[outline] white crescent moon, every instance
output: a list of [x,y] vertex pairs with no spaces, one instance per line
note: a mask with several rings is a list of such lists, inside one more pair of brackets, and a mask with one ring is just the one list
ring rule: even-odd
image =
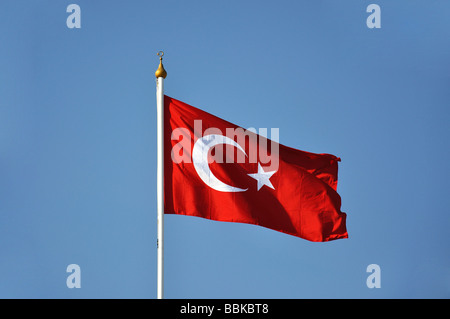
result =
[[242,192],[248,190],[231,186],[221,181],[216,177],[214,175],[209,168],[208,157],[209,150],[213,147],[219,144],[228,144],[236,147],[246,155],[245,151],[241,147],[240,145],[233,140],[225,136],[215,134],[211,134],[198,139],[194,145],[192,153],[192,157],[195,170],[203,182],[213,189],[218,191],[225,192]]

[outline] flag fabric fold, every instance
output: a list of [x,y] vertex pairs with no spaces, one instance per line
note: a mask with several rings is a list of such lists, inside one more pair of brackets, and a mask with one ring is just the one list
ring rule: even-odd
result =
[[316,154],[287,147],[254,132],[240,127],[178,100],[164,96],[164,206],[165,214],[176,214],[194,216],[220,221],[245,223],[258,225],[312,241],[322,242],[348,237],[346,226],[346,214],[341,211],[341,199],[337,191],[339,157],[329,154]]

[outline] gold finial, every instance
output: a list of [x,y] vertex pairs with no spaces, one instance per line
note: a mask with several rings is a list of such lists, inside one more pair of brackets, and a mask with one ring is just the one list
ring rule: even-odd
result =
[[163,77],[165,79],[167,75],[167,73],[164,68],[162,62],[162,58],[164,54],[164,52],[162,51],[160,51],[156,54],[158,55],[160,59],[160,63],[158,68],[156,72],[155,73],[156,78]]

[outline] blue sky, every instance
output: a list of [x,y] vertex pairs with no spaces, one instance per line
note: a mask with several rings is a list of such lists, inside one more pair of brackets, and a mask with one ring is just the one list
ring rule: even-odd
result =
[[[218,222],[192,217],[170,215],[165,218],[165,297],[170,298],[450,298],[449,214],[450,100],[450,2],[438,1],[324,1],[39,1],[1,1],[0,7],[0,298],[156,298],[156,105],[154,72],[158,64],[157,51],[165,50],[164,63],[168,76],[165,82],[165,93],[243,127],[278,128],[281,144],[310,152],[330,153],[340,157],[338,193],[342,196],[342,211],[346,212],[349,238],[326,243],[315,243],[253,225]],[[73,2],[81,7],[81,29],[68,29],[66,7]],[[366,7],[373,2],[381,7],[381,29],[368,29]],[[366,266],[377,263],[381,269],[381,288],[368,289]],[[81,289],[66,287],[68,264],[78,264],[81,269]]]

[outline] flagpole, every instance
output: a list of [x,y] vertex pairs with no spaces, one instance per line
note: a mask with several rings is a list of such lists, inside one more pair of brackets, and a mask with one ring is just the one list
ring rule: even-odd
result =
[[160,64],[155,74],[157,86],[156,89],[157,111],[157,299],[163,299],[164,291],[164,80],[167,75],[162,63],[163,51],[159,51],[157,54],[160,59]]

